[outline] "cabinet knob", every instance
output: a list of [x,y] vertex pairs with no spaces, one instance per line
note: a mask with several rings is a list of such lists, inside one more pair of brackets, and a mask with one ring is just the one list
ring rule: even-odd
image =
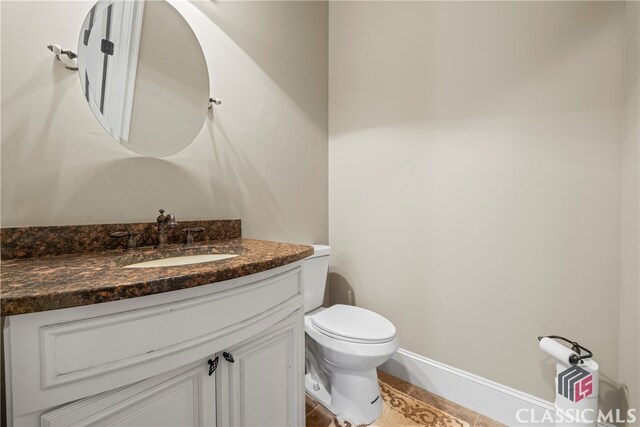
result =
[[234,363],[234,359],[232,355],[231,354],[227,352],[223,352],[223,356],[225,360],[231,363]]
[[213,360],[209,359],[207,363],[209,364],[209,371],[208,373],[210,377],[215,371],[217,369],[219,358],[217,355]]

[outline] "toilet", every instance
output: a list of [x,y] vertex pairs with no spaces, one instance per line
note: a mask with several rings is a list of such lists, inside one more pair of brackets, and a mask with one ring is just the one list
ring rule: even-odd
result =
[[380,392],[376,368],[389,359],[399,349],[399,341],[394,325],[381,315],[366,309],[348,305],[336,305],[326,308],[321,306],[323,302],[331,247],[322,245],[314,245],[314,254],[303,261],[303,277],[305,300],[305,388],[309,395],[341,419],[347,420],[355,425],[372,423],[382,414],[383,402]]

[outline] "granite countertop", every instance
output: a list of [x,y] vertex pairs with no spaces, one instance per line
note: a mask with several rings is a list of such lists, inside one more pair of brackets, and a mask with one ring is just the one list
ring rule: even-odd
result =
[[[188,247],[179,244],[169,245],[161,250],[148,247],[134,251],[110,250],[93,253],[67,254],[18,259],[3,260],[0,269],[1,292],[0,297],[0,315],[7,316],[73,307],[125,299],[184,289],[232,279],[268,270],[300,260],[313,254],[313,248],[308,246],[239,238],[226,240],[208,241]],[[148,268],[121,268],[132,263],[182,255],[197,255],[209,253],[225,253],[239,255],[225,260],[180,266]]]

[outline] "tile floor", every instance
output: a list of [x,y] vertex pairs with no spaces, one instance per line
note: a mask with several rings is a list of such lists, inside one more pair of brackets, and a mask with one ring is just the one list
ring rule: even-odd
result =
[[[411,384],[379,370],[378,372],[380,380],[414,398],[427,403],[457,418],[468,422],[471,427],[506,427],[504,425],[484,416]],[[333,419],[333,415],[321,405],[317,404],[313,399],[306,395],[306,427],[328,427],[331,423]]]

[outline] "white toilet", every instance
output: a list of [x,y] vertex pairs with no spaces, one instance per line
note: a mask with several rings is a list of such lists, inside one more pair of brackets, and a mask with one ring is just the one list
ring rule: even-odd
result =
[[327,308],[322,308],[329,260],[330,246],[314,245],[315,253],[303,261],[303,275],[305,298],[305,369],[305,389],[317,401],[336,415],[350,421],[356,425],[372,423],[380,416],[383,406],[379,388],[376,368],[389,359],[399,349],[399,342],[394,325],[384,317],[372,311],[353,306],[337,305]]

